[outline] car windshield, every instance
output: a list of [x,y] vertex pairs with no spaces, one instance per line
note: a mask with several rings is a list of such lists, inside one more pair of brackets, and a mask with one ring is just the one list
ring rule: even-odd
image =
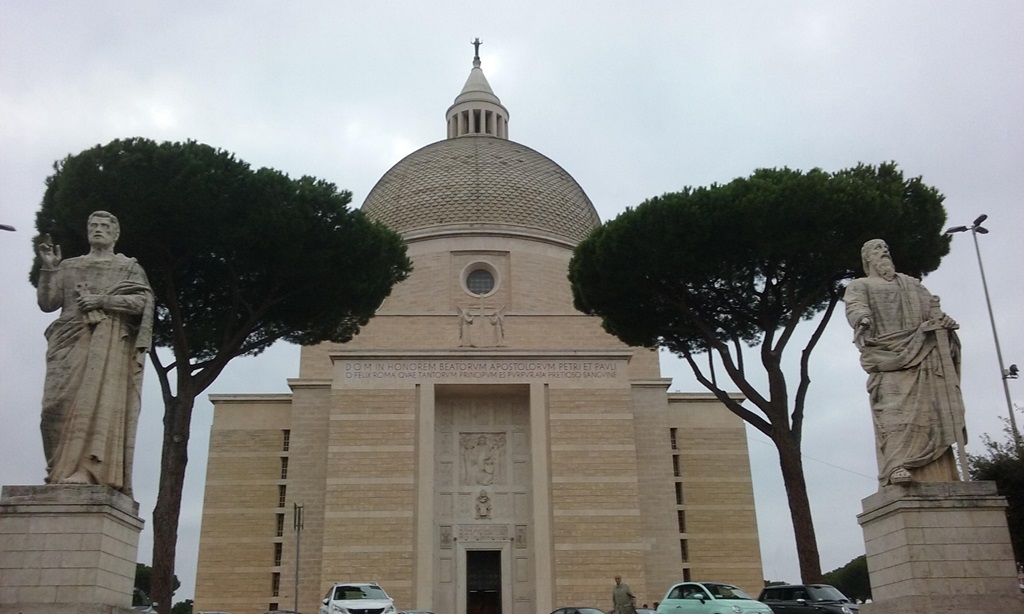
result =
[[826,585],[819,585],[817,586],[807,586],[808,592],[813,602],[831,601],[848,602],[851,601],[836,588]]
[[342,585],[335,588],[333,600],[340,600],[382,599],[388,598],[385,592],[377,586]]
[[751,597],[735,586],[722,584],[703,584],[715,599],[741,599],[752,600]]

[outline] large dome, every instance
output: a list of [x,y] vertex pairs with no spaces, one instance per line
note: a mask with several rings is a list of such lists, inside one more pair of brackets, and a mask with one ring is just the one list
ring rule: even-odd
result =
[[362,207],[366,214],[402,234],[424,236],[454,230],[527,230],[577,243],[601,223],[592,203],[574,179],[561,167],[545,156],[523,145],[499,137],[466,135],[441,141],[426,146],[406,157],[385,173],[368,195]]

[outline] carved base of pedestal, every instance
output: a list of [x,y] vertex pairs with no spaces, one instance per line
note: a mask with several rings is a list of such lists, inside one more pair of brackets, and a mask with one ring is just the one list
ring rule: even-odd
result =
[[918,595],[902,597],[861,605],[859,610],[860,614],[1009,614],[1019,614],[1024,611],[1024,605],[1018,598],[1010,596],[948,595]]
[[138,504],[129,497],[106,486],[82,485],[43,485],[39,486],[4,486],[0,495],[0,614],[51,614],[55,612],[79,614],[119,614],[130,611],[138,548],[138,539],[144,522],[138,516]]
[[887,486],[862,501],[864,512],[857,517],[864,534],[868,568],[874,602],[861,608],[862,614],[973,612],[995,614],[1024,612],[1019,596],[1014,560],[1005,514],[1006,500],[997,495],[994,482],[952,482],[948,483],[916,483],[904,486]]

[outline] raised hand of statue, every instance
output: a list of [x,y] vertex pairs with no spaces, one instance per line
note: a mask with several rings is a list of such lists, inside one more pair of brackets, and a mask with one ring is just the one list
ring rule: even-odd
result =
[[38,246],[37,250],[42,266],[43,270],[51,270],[56,269],[62,259],[61,250],[60,246],[53,244],[50,235],[45,235]]

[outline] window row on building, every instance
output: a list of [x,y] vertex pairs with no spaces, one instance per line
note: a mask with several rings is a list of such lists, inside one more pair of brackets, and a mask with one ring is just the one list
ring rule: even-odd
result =
[[[273,544],[272,568],[281,568],[283,554],[283,543],[279,540],[284,536],[285,516],[284,511],[278,511],[275,516],[275,540]],[[284,429],[282,433],[282,438],[280,462],[280,480],[285,482],[288,478],[289,458],[286,454],[290,451],[290,430]],[[271,597],[280,597],[281,575],[279,571],[272,571],[271,576]],[[277,507],[282,509],[286,506],[287,492],[287,485],[283,483],[278,485]],[[279,602],[268,602],[268,610],[278,610],[280,606]]]
[[683,580],[690,581],[692,571],[689,562],[689,552],[688,541],[685,536],[687,533],[684,489],[682,481],[681,460],[677,428],[669,428],[670,448],[672,452],[672,464],[677,512],[678,531],[680,535],[679,546]]

